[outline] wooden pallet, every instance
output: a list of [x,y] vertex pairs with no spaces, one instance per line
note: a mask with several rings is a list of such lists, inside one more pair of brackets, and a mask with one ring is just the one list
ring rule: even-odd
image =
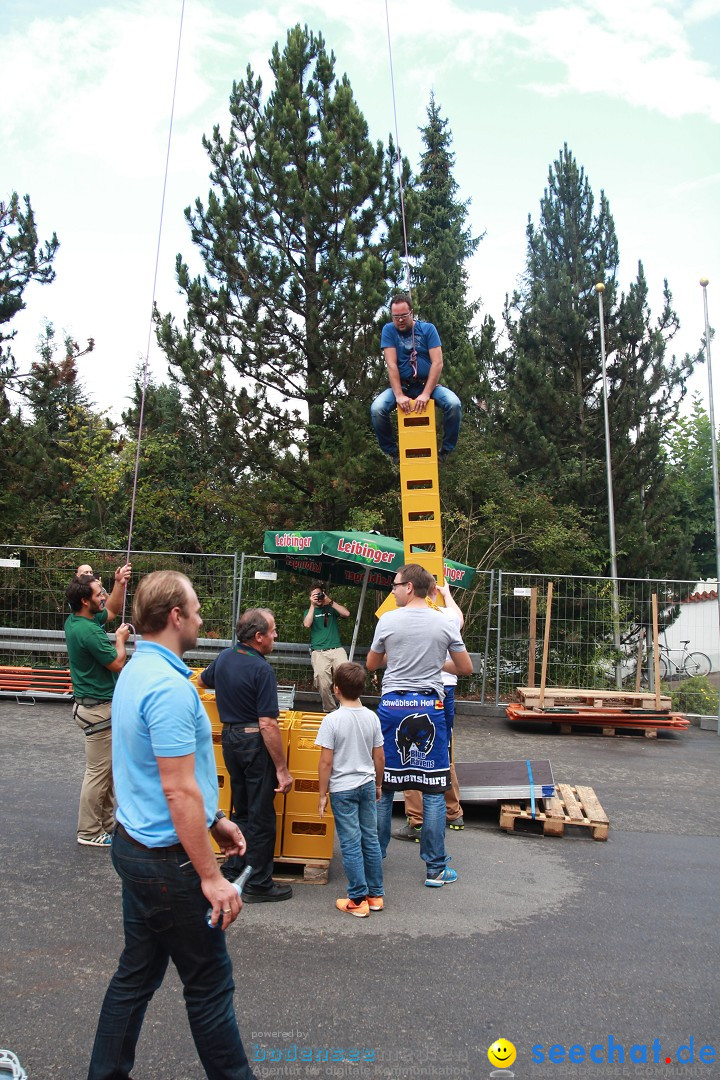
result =
[[[622,725],[612,726],[605,724],[601,727],[601,734],[605,737],[621,737],[628,732],[640,732],[647,738],[657,738],[658,726],[650,727],[643,725],[632,725],[623,723]],[[554,725],[559,728],[560,734],[572,734],[580,730],[587,729],[594,726],[600,726],[600,720],[597,725],[591,725],[585,722],[579,723],[558,723],[553,721]],[[659,730],[665,730],[664,726]]]
[[281,855],[275,858],[273,874],[273,880],[281,882],[299,882],[316,885],[326,885],[328,882],[330,859],[308,858],[306,859]]
[[[551,708],[556,705],[580,704],[594,708],[612,708],[623,707],[656,711],[671,711],[671,698],[667,695],[660,695],[659,707],[654,692],[644,691],[637,692],[627,691],[598,690],[560,687],[549,687],[545,689],[542,708]],[[516,692],[527,709],[540,709],[540,690],[536,688],[520,687]]]
[[593,839],[599,841],[608,840],[609,820],[591,787],[574,787],[564,784],[557,784],[555,797],[536,800],[535,816],[533,820],[530,800],[500,804],[500,827],[506,831],[530,832],[548,836],[563,836],[566,826],[577,826],[589,831]]
[[625,732],[643,732],[647,738],[657,738],[657,730],[685,731],[690,725],[689,719],[679,714],[635,709],[560,706],[543,710],[536,710],[517,703],[511,703],[506,710],[509,719],[514,722],[551,724],[563,734],[569,734],[576,730],[599,728],[604,736],[621,735]]

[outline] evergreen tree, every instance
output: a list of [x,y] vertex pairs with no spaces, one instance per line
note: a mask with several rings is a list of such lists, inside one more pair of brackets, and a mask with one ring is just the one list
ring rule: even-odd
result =
[[472,403],[480,388],[478,356],[479,349],[471,326],[480,308],[479,300],[468,300],[468,259],[475,253],[482,238],[474,238],[467,224],[469,201],[458,201],[458,184],[452,175],[456,156],[451,150],[452,136],[432,94],[427,111],[428,122],[421,130],[424,145],[412,205],[416,214],[412,254],[417,259],[412,276],[415,307],[421,317],[435,324],[442,340],[444,367],[442,380],[461,397],[464,407]]
[[601,192],[598,211],[585,173],[566,146],[550,169],[548,184],[540,204],[540,227],[527,223],[527,264],[522,286],[506,304],[505,321],[510,347],[496,358],[500,392],[494,406],[494,419],[514,475],[550,494],[558,504],[577,507],[588,522],[607,533],[607,497],[599,308],[595,284],[603,282],[610,424],[619,565],[623,574],[673,573],[672,556],[661,543],[664,460],[660,445],[663,433],[676,416],[693,360],[668,357],[667,348],[678,328],[666,282],[663,312],[653,323],[642,265],[627,295],[618,295],[617,276],[619,248],[607,197]]
[[25,307],[23,295],[29,283],[34,280],[46,285],[54,280],[55,274],[52,265],[59,243],[55,234],[43,244],[39,239],[29,195],[25,195],[22,202],[14,191],[7,202],[0,201],[0,379],[9,375],[15,370],[10,350],[3,347],[3,343],[12,340],[16,332],[7,332],[4,326]]
[[52,282],[54,278],[52,264],[58,245],[56,234],[44,244],[39,240],[30,198],[27,194],[22,201],[14,191],[7,202],[0,201],[0,457],[5,463],[4,483],[0,489],[0,513],[7,529],[11,528],[24,504],[22,472],[18,470],[18,458],[21,463],[27,454],[25,425],[18,407],[12,405],[5,388],[21,389],[16,362],[8,344],[16,335],[7,325],[26,306],[23,298],[26,287],[34,280],[42,284]]
[[378,485],[378,458],[369,423],[368,406],[382,379],[378,317],[397,266],[397,224],[392,162],[380,143],[373,146],[346,76],[336,80],[334,59],[320,36],[298,26],[289,31],[283,52],[276,43],[270,62],[276,85],[264,102],[261,82],[248,67],[246,78],[232,86],[230,132],[224,136],[218,125],[204,143],[213,167],[207,207],[199,200],[186,213],[193,240],[205,265],[205,274],[194,278],[180,255],[177,261],[178,281],[189,305],[182,333],[169,315],[160,324],[159,337],[175,376],[187,393],[195,430],[215,443],[219,469],[236,480],[249,472],[264,487],[266,499],[301,519],[330,526],[344,522],[359,487]]
[[14,388],[23,400],[23,410],[16,413],[13,424],[13,455],[6,482],[16,510],[12,524],[16,533],[26,541],[51,544],[67,543],[70,539],[85,535],[88,529],[88,514],[79,500],[75,479],[83,471],[83,428],[97,420],[91,413],[86,393],[78,381],[76,358],[94,347],[92,338],[83,352],[69,335],[59,344],[53,325],[47,322],[37,345],[39,359],[32,364],[29,374],[15,383]]
[[678,547],[687,554],[688,562],[682,578],[712,579],[716,577],[717,571],[710,420],[699,395],[693,395],[691,415],[678,418],[666,434],[665,444],[668,461],[668,486],[671,497],[664,536],[674,531],[678,539]]

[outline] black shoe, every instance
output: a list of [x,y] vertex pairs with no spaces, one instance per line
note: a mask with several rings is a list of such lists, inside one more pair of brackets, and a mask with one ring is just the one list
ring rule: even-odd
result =
[[292,886],[288,884],[278,884],[274,883],[269,889],[257,890],[246,887],[243,891],[242,897],[243,903],[252,903],[275,902],[283,901],[291,898],[293,894]]

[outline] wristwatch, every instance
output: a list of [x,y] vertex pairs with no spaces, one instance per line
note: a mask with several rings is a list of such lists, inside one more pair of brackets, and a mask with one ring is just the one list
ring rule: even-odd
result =
[[211,825],[211,828],[215,826],[220,820],[226,817],[225,813],[220,809],[218,809]]

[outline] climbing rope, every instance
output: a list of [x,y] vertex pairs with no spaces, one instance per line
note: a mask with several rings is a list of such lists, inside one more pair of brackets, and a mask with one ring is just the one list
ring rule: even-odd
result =
[[[126,562],[130,560],[139,468],[140,452],[148,374],[150,345],[152,334],[156,301],[156,293],[168,176],[179,67],[185,6],[185,0],[182,1],[171,106],[164,175],[152,293],[152,300],[144,365],[136,450],[128,535]],[[125,610],[127,594],[127,583],[126,583],[123,597],[122,622],[125,622]]]
[[385,0],[387,34],[389,58],[393,112],[397,153],[397,165],[402,225],[403,229],[404,248],[406,272],[406,289],[408,296],[412,296],[410,280],[410,266],[407,233],[404,198],[404,189],[402,175],[402,159],[399,135],[392,49],[389,14],[389,0]]

